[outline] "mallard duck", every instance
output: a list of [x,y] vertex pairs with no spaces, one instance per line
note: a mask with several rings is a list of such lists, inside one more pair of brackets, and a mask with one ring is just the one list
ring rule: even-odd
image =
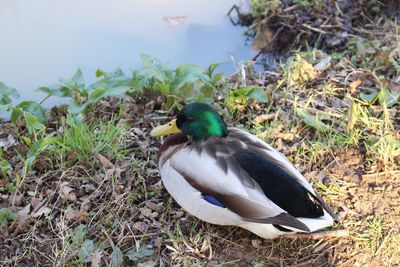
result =
[[152,129],[150,135],[154,137],[166,135],[172,135],[165,139],[159,150],[158,159],[158,164],[162,181],[166,189],[181,207],[192,215],[206,222],[219,225],[232,225],[244,228],[263,238],[272,239],[284,234],[299,232],[312,232],[332,225],[335,217],[331,209],[313,189],[309,183],[299,171],[288,161],[286,157],[254,135],[237,128],[228,128],[225,122],[211,105],[199,103],[193,103],[184,107],[177,117],[168,123]]

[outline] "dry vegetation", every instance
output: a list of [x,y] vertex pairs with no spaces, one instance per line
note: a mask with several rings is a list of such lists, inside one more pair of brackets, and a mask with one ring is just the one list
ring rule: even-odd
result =
[[[325,266],[400,266],[400,133],[399,106],[400,84],[400,48],[397,23],[386,19],[364,29],[363,36],[351,36],[344,51],[327,54],[317,49],[296,53],[276,70],[256,74],[251,69],[223,78],[216,83],[215,105],[223,115],[229,125],[244,128],[260,137],[286,155],[307,178],[340,217],[340,222],[327,231],[348,234],[314,239],[305,237],[264,240],[240,228],[215,226],[200,221],[185,213],[173,200],[162,186],[156,164],[157,152],[161,140],[151,139],[149,133],[152,127],[166,121],[176,114],[178,103],[169,106],[166,96],[148,89],[139,95],[103,98],[87,107],[84,123],[77,125],[66,118],[66,107],[56,107],[47,112],[48,121],[44,134],[58,136],[57,140],[38,152],[30,171],[24,176],[24,168],[30,149],[26,136],[34,138],[26,126],[2,121],[0,125],[0,139],[2,146],[0,181],[0,264],[4,266],[88,266]],[[266,104],[250,99],[248,87],[263,88],[269,96]]]

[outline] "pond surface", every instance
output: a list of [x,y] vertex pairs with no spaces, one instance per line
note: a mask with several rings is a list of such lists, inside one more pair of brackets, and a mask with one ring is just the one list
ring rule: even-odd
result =
[[186,63],[196,64],[206,68],[210,63],[225,62],[220,71],[230,72],[234,70],[233,58],[236,62],[250,58],[255,54],[244,43],[243,28],[232,26],[226,14],[233,4],[238,4],[238,0],[198,0],[194,1],[180,0],[149,0],[145,1],[121,0],[39,0],[35,1],[21,0],[1,0],[0,5],[0,80],[20,91],[21,99],[38,101],[44,96],[34,91],[37,87],[57,82],[59,77],[71,77],[77,68],[82,68],[87,82],[93,82],[97,68],[109,71],[119,67],[126,71],[141,66],[140,54],[146,53],[157,58],[173,67]]

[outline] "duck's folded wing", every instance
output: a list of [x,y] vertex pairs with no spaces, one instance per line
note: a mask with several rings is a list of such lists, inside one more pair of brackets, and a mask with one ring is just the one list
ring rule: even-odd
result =
[[[289,227],[303,231],[309,232],[309,228],[302,222],[289,214],[267,198],[261,188],[250,177],[244,178],[247,174],[241,170],[234,158],[228,150],[224,151],[217,148],[217,151],[205,153],[198,149],[189,146],[182,149],[174,154],[170,161],[170,166],[177,172],[192,186],[194,190],[198,191],[205,195],[209,195],[213,197],[223,204],[226,208],[239,215],[245,221],[260,223],[275,224]],[[212,154],[218,155],[216,159]],[[211,148],[216,146],[207,146]]]
[[333,212],[330,208],[325,202],[314,190],[309,183],[304,177],[287,159],[287,158],[278,151],[274,149],[270,146],[257,137],[251,134],[237,128],[229,128],[229,139],[233,142],[237,142],[237,140],[240,140],[240,144],[237,145],[247,150],[256,152],[257,154],[262,155],[264,159],[278,166],[302,185],[305,189],[332,218],[337,219],[336,215]]

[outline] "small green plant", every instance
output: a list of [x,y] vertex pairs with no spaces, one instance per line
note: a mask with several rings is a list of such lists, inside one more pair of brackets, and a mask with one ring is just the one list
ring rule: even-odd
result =
[[383,169],[390,170],[398,166],[397,160],[400,154],[400,140],[391,134],[382,134],[382,137],[373,136],[369,136],[367,144],[367,148],[370,152],[368,156],[369,161]]
[[115,120],[111,120],[106,122],[101,121],[96,125],[79,124],[71,115],[64,121],[63,125],[64,131],[62,135],[58,140],[50,153],[56,156],[60,160],[60,164],[71,160],[79,164],[83,164],[92,167],[98,154],[105,156],[110,160],[117,160],[125,155],[123,141],[127,134],[127,129],[123,126],[115,127]]
[[77,121],[82,122],[84,117],[84,113],[90,104],[96,103],[100,99],[108,96],[121,95],[132,89],[137,89],[137,81],[125,75],[122,70],[118,69],[116,71],[107,73],[101,70],[96,70],[96,76],[101,79],[90,85],[86,85],[84,79],[82,71],[79,68],[71,78],[66,79],[60,78],[59,84],[55,84],[38,88],[37,90],[47,94],[46,99],[52,96],[64,97],[72,100],[68,107],[69,113],[76,118]]
[[11,166],[8,161],[3,158],[3,151],[1,147],[0,149],[0,179],[5,176],[10,172],[11,168]]
[[377,218],[369,218],[362,222],[365,224],[366,228],[362,233],[358,233],[355,237],[355,239],[361,243],[367,248],[374,252],[380,245],[382,241],[384,235],[385,227],[384,223],[382,219],[375,217]]
[[281,0],[252,0],[251,3],[251,7],[252,15],[256,18],[262,17],[263,16],[270,12],[273,12],[277,11],[281,4]]
[[13,212],[8,208],[1,208],[0,211],[0,229],[1,229],[7,226],[9,221],[12,221],[16,219],[17,218],[17,214]]
[[149,56],[144,53],[141,57],[143,65],[143,68],[134,72],[134,76],[139,80],[142,88],[146,88],[158,91],[166,95],[167,99],[166,106],[170,109],[176,106],[178,109],[182,108],[181,101],[188,102],[198,101],[212,103],[217,82],[224,76],[220,73],[214,74],[215,71],[219,64],[213,64],[206,70],[198,66],[189,64],[180,65],[173,72],[169,67],[158,60]]
[[2,114],[4,111],[8,111],[12,102],[11,97],[15,98],[19,98],[20,96],[19,92],[14,88],[9,86],[4,83],[0,81],[0,110]]
[[258,87],[242,87],[237,89],[228,91],[228,97],[226,98],[227,106],[234,110],[237,105],[245,105],[248,99],[254,99],[261,103],[267,103],[269,102],[269,98],[267,93],[266,93],[265,89]]
[[370,104],[370,105],[378,103],[381,104],[385,103],[388,108],[392,107],[397,104],[399,103],[400,98],[400,94],[398,93],[393,93],[385,86],[383,86],[380,91],[375,91],[369,94],[363,93],[360,94],[360,98],[364,101],[364,103]]

